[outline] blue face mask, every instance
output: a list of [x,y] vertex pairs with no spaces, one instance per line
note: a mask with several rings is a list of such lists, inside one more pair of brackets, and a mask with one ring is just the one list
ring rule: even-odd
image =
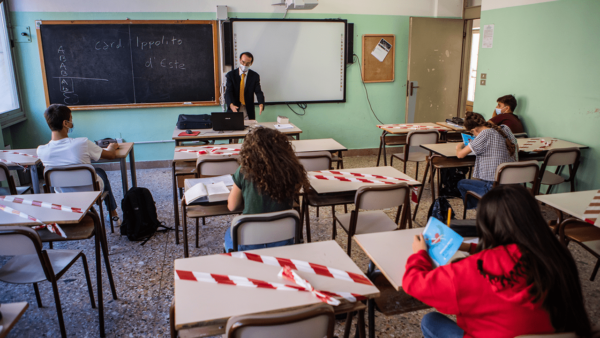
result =
[[502,114],[502,110],[500,108],[496,108],[495,110],[497,115],[498,115]]
[[74,124],[71,122],[70,122],[72,126],[68,129],[68,134],[71,134],[73,132]]

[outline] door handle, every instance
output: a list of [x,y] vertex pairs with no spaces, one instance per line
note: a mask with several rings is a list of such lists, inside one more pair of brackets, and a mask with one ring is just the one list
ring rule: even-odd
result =
[[419,88],[419,86],[414,86],[414,82],[411,81],[410,84],[410,96],[413,96],[413,89],[415,88]]

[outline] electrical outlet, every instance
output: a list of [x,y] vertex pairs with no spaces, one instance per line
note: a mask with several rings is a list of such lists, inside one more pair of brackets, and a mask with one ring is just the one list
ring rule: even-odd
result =
[[481,79],[486,79],[487,78],[487,74],[485,73],[481,73]]
[[486,80],[480,80],[480,85],[485,86],[486,84]]

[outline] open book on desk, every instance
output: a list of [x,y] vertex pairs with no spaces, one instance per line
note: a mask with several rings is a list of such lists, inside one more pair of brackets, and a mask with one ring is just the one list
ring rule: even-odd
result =
[[194,179],[186,179],[184,182],[185,191],[184,195],[186,200],[187,205],[200,203],[213,202],[221,202],[227,200],[230,192],[230,190],[234,183],[231,175],[222,175],[224,176]]

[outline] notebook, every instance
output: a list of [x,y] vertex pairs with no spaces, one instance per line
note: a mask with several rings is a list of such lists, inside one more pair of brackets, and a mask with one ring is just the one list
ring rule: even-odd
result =
[[462,138],[465,146],[469,144],[471,141],[475,139],[476,138],[472,136],[467,134],[461,133]]
[[425,240],[428,248],[427,252],[432,259],[434,265],[439,266],[447,264],[455,255],[463,241],[463,237],[459,235],[449,227],[434,217],[430,217],[423,234]]

